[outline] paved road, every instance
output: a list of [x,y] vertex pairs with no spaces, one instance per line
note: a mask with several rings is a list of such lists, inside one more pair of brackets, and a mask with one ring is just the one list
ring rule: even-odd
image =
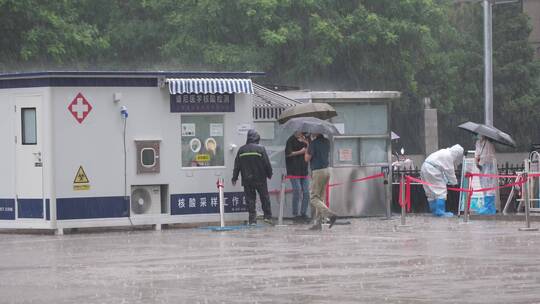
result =
[[540,303],[540,232],[518,232],[521,222],[476,221],[461,225],[457,219],[438,219],[427,216],[416,216],[409,219],[410,228],[395,228],[400,220],[352,219],[350,225],[340,225],[318,232],[307,231],[308,225],[293,225],[285,227],[264,227],[225,232],[216,232],[200,229],[179,229],[68,234],[63,236],[39,235],[0,234],[0,303]]

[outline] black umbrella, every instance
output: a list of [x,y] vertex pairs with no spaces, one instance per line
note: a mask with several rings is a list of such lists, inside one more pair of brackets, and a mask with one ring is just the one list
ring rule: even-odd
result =
[[476,134],[482,135],[504,145],[510,146],[515,148],[516,144],[514,140],[506,133],[492,126],[488,126],[488,125],[471,122],[467,122],[457,126],[460,128]]
[[333,107],[326,103],[303,103],[290,108],[283,111],[278,119],[278,123],[282,124],[292,118],[299,117],[315,117],[321,119],[328,119],[337,116],[337,112]]
[[299,117],[295,118],[292,118],[282,125],[282,129],[287,129],[291,131],[297,131],[310,133],[329,134],[327,135],[335,134],[339,134],[338,130],[333,124],[323,120],[313,117]]

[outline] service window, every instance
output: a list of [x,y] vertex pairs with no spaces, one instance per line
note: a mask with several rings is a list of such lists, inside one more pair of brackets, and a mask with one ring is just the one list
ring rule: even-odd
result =
[[334,136],[333,161],[333,166],[337,167],[344,166],[374,165],[387,163],[387,142],[386,138],[369,138],[358,136]]
[[159,150],[160,152],[160,140],[135,140],[137,157],[137,173],[159,173],[160,171]]
[[388,132],[388,108],[386,104],[370,103],[361,104],[353,103],[332,103],[332,106],[336,109],[338,116],[331,119],[331,122],[337,125],[342,125],[345,133],[341,135],[386,135]]
[[181,115],[181,161],[182,167],[207,167],[224,166],[224,120],[223,115]]

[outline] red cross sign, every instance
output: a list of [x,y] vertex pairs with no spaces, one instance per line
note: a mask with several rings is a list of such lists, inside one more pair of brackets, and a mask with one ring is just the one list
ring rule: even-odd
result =
[[68,109],[74,117],[79,123],[82,123],[92,109],[91,105],[84,96],[80,93],[77,94],[77,95],[68,106]]

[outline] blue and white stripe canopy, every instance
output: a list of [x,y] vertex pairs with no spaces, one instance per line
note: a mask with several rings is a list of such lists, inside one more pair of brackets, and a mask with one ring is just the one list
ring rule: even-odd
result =
[[171,95],[189,93],[199,93],[210,94],[221,93],[219,94],[228,93],[237,93],[254,94],[253,85],[251,79],[237,79],[215,78],[171,78],[167,80],[169,87],[169,91]]

